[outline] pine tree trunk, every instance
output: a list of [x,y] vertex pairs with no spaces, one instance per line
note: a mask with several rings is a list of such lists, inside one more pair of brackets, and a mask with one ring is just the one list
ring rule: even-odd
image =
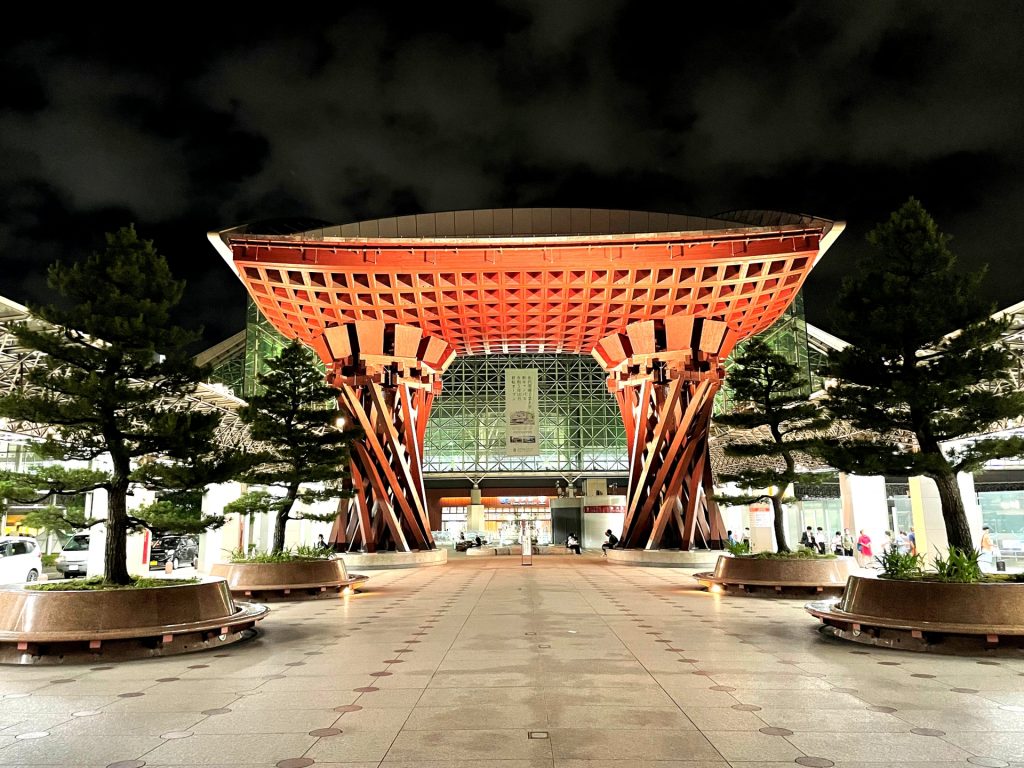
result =
[[285,531],[288,520],[298,492],[298,483],[293,486],[289,487],[287,495],[282,501],[281,506],[276,515],[272,552],[280,552],[284,550],[285,542]]
[[933,477],[938,489],[943,517],[949,545],[965,551],[969,551],[975,548],[970,530],[962,497],[955,473],[951,471]]
[[771,498],[774,514],[774,530],[776,538],[778,552],[790,552],[786,538],[784,511],[781,499],[781,491],[780,494],[773,495]]
[[126,505],[127,483],[115,482],[108,491],[108,505],[106,525],[106,535],[104,561],[104,579],[111,583],[122,585],[132,583],[127,569],[126,542],[128,531],[128,519]]

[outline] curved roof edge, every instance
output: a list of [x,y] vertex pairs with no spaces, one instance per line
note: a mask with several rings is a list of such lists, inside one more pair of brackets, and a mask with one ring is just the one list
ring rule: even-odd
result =
[[742,211],[715,217],[708,217],[617,209],[575,208],[502,208],[442,212],[390,217],[332,226],[315,226],[308,229],[285,232],[281,226],[267,227],[257,222],[224,230],[216,234],[223,240],[235,236],[261,236],[291,240],[357,239],[371,238],[404,238],[432,239],[479,237],[557,237],[729,231],[739,229],[815,228],[828,233],[835,223],[819,217],[768,211]]

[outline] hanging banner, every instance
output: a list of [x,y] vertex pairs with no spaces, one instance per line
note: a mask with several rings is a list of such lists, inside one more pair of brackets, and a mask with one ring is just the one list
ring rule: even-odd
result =
[[505,369],[506,428],[506,456],[535,456],[539,454],[538,369]]

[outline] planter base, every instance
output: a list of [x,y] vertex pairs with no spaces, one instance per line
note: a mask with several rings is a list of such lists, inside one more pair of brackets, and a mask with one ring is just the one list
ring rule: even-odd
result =
[[432,550],[422,550],[406,552],[386,551],[373,553],[357,552],[344,552],[338,554],[348,566],[366,570],[439,566],[447,563],[447,548],[440,547]]
[[735,594],[781,597],[804,597],[818,595],[838,595],[843,593],[851,568],[850,560],[845,558],[823,559],[764,560],[751,558],[720,556],[714,571],[700,573],[693,575],[703,587],[711,591]]
[[365,575],[348,573],[343,560],[332,559],[271,563],[242,563],[214,564],[211,575],[223,577],[227,582],[233,596],[267,602],[305,600],[337,597],[341,593],[354,591],[369,578]]
[[18,587],[0,590],[0,663],[29,665],[105,662],[167,656],[214,649],[254,637],[256,623],[265,617],[269,610],[265,605],[234,602],[225,583],[219,579],[210,579],[194,584],[135,590],[99,591],[48,591],[28,590]]
[[851,577],[842,599],[810,602],[804,608],[823,623],[822,633],[828,636],[872,646],[926,652],[975,654],[980,652],[1008,654],[1018,657],[1024,655],[1024,623],[1006,623],[1020,620],[1024,613],[1024,584],[958,584]]
[[629,549],[621,549],[613,548],[605,551],[609,564],[617,565],[647,567],[693,568],[705,568],[714,565],[721,552],[717,550]]

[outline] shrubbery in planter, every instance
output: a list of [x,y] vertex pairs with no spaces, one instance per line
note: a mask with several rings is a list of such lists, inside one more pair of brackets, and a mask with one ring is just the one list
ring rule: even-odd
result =
[[25,586],[26,590],[45,591],[49,592],[58,591],[98,591],[157,588],[163,587],[180,586],[197,583],[201,580],[197,578],[175,579],[136,577],[131,577],[130,582],[126,584],[119,584],[110,582],[101,577],[93,577],[85,579],[78,579],[49,582],[36,582]]
[[233,564],[251,564],[284,563],[319,560],[327,560],[333,558],[334,552],[330,550],[318,547],[299,546],[293,549],[286,549],[278,551],[260,552],[253,550],[246,551],[242,549],[233,550],[229,554],[229,562]]

